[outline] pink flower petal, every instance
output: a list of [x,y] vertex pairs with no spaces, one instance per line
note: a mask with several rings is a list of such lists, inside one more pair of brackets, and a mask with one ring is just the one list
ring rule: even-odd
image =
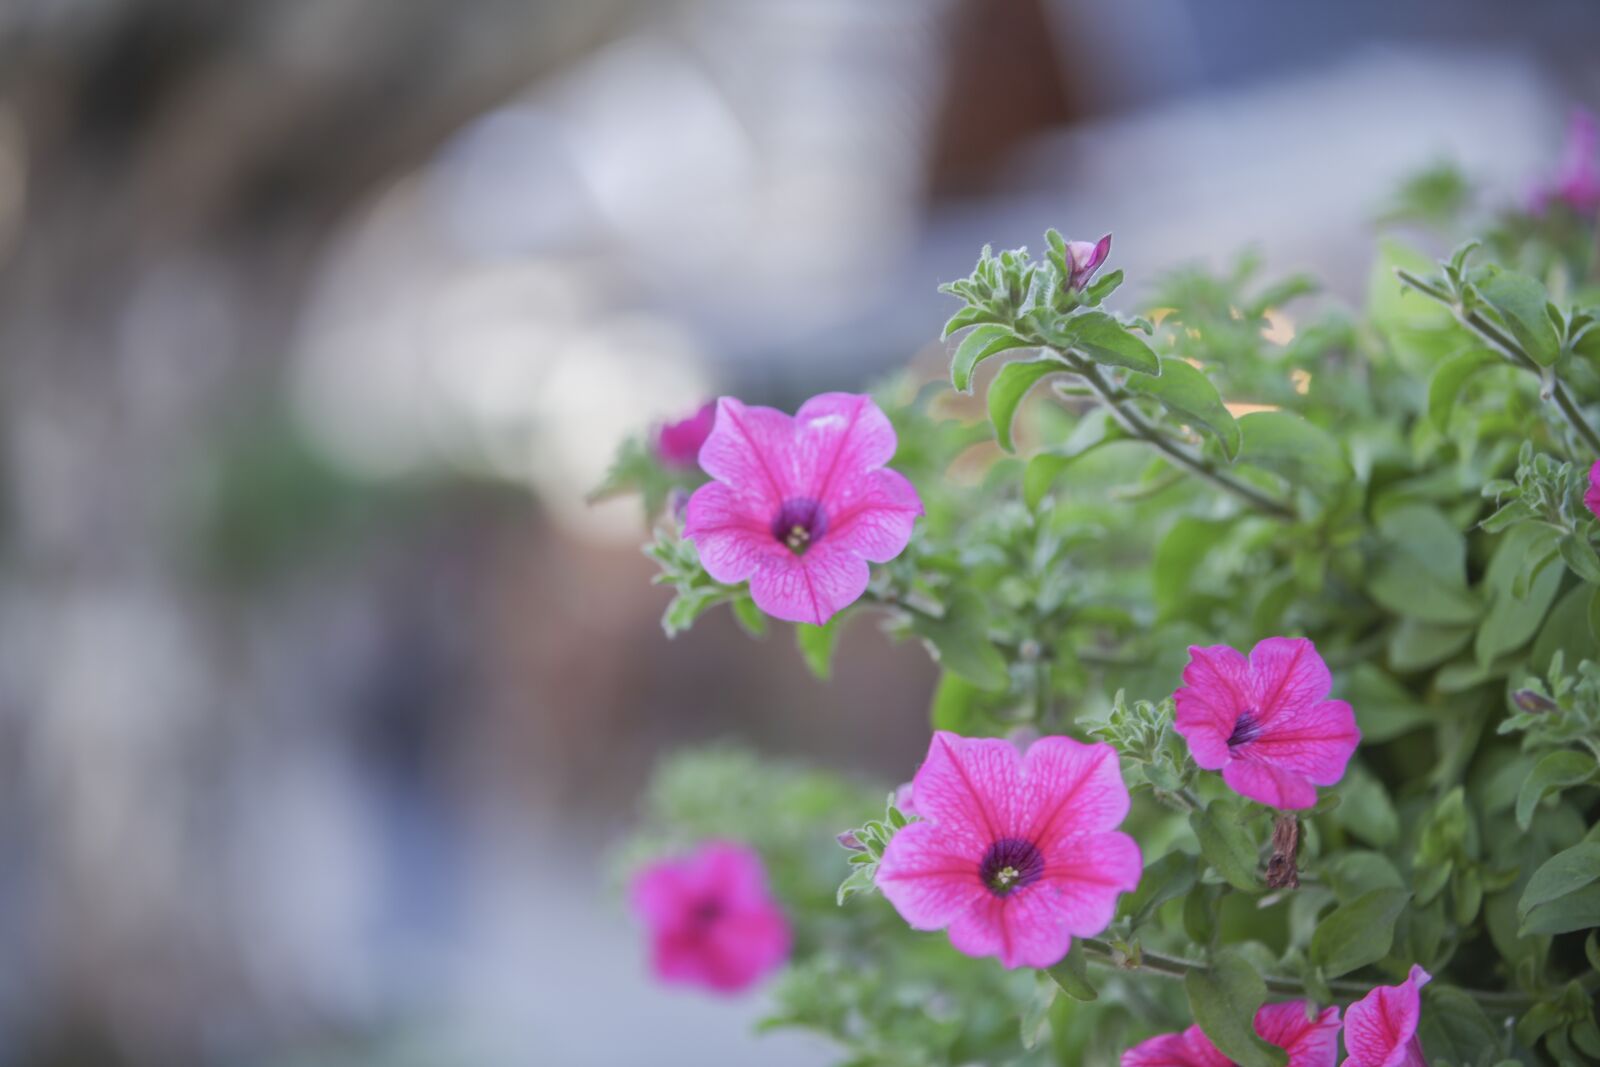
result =
[[1343,701],[1324,701],[1310,706],[1282,711],[1262,727],[1260,735],[1247,746],[1250,759],[1265,761],[1302,776],[1315,785],[1333,785],[1342,779],[1349,761],[1359,743],[1360,735],[1351,706]]
[[1331,687],[1331,675],[1311,641],[1302,638],[1273,637],[1261,641],[1251,650],[1249,662],[1254,682],[1254,699],[1250,703],[1257,709],[1256,720],[1265,723],[1284,710],[1300,707],[1319,701],[1326,697]]
[[834,543],[829,539],[815,544],[801,556],[784,550],[763,554],[750,577],[750,595],[762,612],[779,619],[820,625],[838,611],[858,599],[865,590],[870,579],[870,571],[865,558]]
[[1343,1067],[1426,1067],[1415,1037],[1420,1018],[1420,990],[1432,977],[1419,966],[1413,966],[1406,981],[1394,986],[1377,987],[1346,1011],[1344,1036],[1347,1053]]
[[1104,931],[1114,917],[1119,894],[1133,891],[1138,887],[1143,867],[1140,848],[1131,836],[1117,831],[1100,833],[1083,833],[1045,844],[1046,866],[1040,882],[1029,891],[1044,889],[1053,897],[1052,905],[1065,929],[1076,936],[1093,937]]
[[1233,1067],[1232,1062],[1215,1047],[1197,1024],[1186,1029],[1182,1035],[1189,1049],[1192,1064],[1196,1067]]
[[1052,840],[1065,826],[1077,833],[1110,829],[1119,826],[1129,811],[1130,797],[1120,771],[1119,755],[1108,743],[1086,744],[1064,736],[1038,738],[1029,748],[1022,764],[1029,783],[1030,804],[1026,819],[1027,831],[1023,836],[1038,843]]
[[742,494],[760,501],[771,514],[788,498],[804,493],[804,486],[798,486],[794,465],[783,460],[792,450],[793,425],[789,415],[772,408],[746,405],[731,396],[718,399],[715,424],[700,452],[700,465],[712,478],[738,488]]
[[1307,1019],[1305,1001],[1294,1001],[1284,1003],[1264,1005],[1256,1014],[1254,1024],[1257,1034],[1264,1040],[1289,1052],[1289,1067],[1334,1067],[1337,1056],[1340,1027],[1340,1010],[1333,1006],[1327,1007],[1312,1019]]
[[730,584],[745,581],[767,559],[794,556],[773,537],[764,499],[748,497],[720,482],[712,482],[698,488],[688,502],[685,515],[684,536],[694,541],[699,556],[708,573],[718,581]]
[[1315,806],[1317,799],[1316,788],[1304,777],[1268,763],[1245,759],[1229,762],[1222,770],[1224,782],[1237,793],[1265,805],[1283,810],[1303,810]]
[[1585,505],[1595,516],[1600,517],[1600,461],[1596,461],[1589,471],[1589,486],[1583,499]]
[[709,402],[690,417],[661,426],[656,436],[656,454],[663,462],[676,467],[692,467],[696,465],[700,449],[713,428],[716,411],[716,402]]
[[993,841],[1015,835],[1024,816],[1020,759],[1013,745],[999,738],[964,738],[945,730],[934,733],[927,756],[912,781],[917,814],[938,824],[943,831],[975,842],[978,855]]
[[1031,887],[1003,897],[986,893],[949,926],[950,943],[959,951],[973,957],[996,956],[1008,970],[1023,966],[1045,968],[1060,962],[1070,948],[1071,936],[1062,926],[1048,899]]
[[[1186,1039],[1186,1033],[1160,1034],[1126,1050],[1120,1059],[1121,1067],[1210,1067],[1216,1061],[1211,1058],[1203,1059],[1197,1058]],[[1230,1062],[1225,1059],[1216,1067],[1222,1067]]]
[[884,562],[898,556],[909,542],[915,519],[924,512],[916,488],[902,475],[890,469],[877,469],[849,476],[835,475],[828,500],[831,508],[827,539],[836,546],[853,551],[872,562]]
[[914,929],[935,931],[948,925],[989,893],[977,875],[982,852],[975,840],[945,832],[941,826],[920,820],[901,829],[889,842],[877,870],[876,883],[884,895]]
[[859,472],[883,466],[892,458],[897,446],[896,435],[887,417],[867,395],[827,393],[812,398],[803,404],[794,417],[795,439],[789,450],[798,455],[807,471],[799,485],[804,489],[803,495],[832,504],[840,480],[858,476]]
[[1190,646],[1190,662],[1183,672],[1184,687],[1176,692],[1175,730],[1185,738],[1198,765],[1207,770],[1220,770],[1232,757],[1227,743],[1240,713],[1255,706],[1253,678],[1249,661],[1233,648],[1220,646]]

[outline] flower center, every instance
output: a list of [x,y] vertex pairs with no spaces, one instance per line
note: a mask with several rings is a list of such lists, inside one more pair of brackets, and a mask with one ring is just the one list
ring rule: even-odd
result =
[[1261,728],[1254,716],[1254,709],[1250,709],[1239,714],[1227,742],[1230,749],[1247,744],[1259,736]]
[[998,896],[1003,896],[1037,881],[1043,873],[1044,857],[1039,848],[1031,842],[1020,838],[1003,838],[994,842],[987,850],[980,863],[979,878],[991,892]]
[[809,498],[792,498],[784,501],[772,525],[772,533],[775,539],[797,555],[803,555],[812,544],[821,540],[827,529],[826,517],[819,502]]
[[696,903],[690,911],[690,919],[693,926],[699,928],[709,927],[721,918],[723,910],[720,901],[709,899]]

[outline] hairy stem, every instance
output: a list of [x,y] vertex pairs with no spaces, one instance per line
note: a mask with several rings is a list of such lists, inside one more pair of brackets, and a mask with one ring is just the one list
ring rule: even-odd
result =
[[1147,442],[1175,462],[1216,486],[1232,494],[1257,511],[1281,520],[1292,521],[1297,517],[1295,510],[1288,504],[1221,469],[1213,462],[1177,441],[1147,419],[1128,402],[1127,396],[1108,382],[1095,365],[1066,352],[1055,351],[1062,355],[1074,372],[1080,376],[1125,429],[1134,436]]
[[1396,274],[1403,283],[1447,307],[1460,323],[1513,364],[1548,381],[1547,398],[1554,403],[1572,429],[1594,453],[1600,456],[1600,435],[1589,423],[1563,384],[1552,376],[1547,377],[1545,372],[1514,338],[1477,312],[1469,312],[1445,290],[1403,269],[1397,269]]
[[[1210,970],[1206,963],[1142,950],[1137,964],[1121,960],[1107,942],[1093,938],[1084,938],[1080,940],[1090,961],[1129,971],[1148,971],[1165,977],[1182,980],[1189,972]],[[1511,1013],[1526,1010],[1538,1001],[1533,995],[1512,991],[1489,991],[1463,988],[1459,990],[1471,997],[1487,1010]],[[1299,979],[1271,975],[1262,977],[1269,992],[1287,996],[1307,996],[1307,987]],[[1332,980],[1327,983],[1330,990],[1342,1001],[1349,1002],[1363,997],[1373,988],[1368,984],[1346,980]]]

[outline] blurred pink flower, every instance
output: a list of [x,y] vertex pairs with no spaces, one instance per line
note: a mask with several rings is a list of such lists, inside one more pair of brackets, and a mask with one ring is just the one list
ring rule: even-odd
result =
[[1066,261],[1071,274],[1066,284],[1069,289],[1082,289],[1107,258],[1111,243],[1111,234],[1106,234],[1098,242],[1074,241],[1066,242]]
[[1552,183],[1537,186],[1532,195],[1531,209],[1535,213],[1542,213],[1552,200],[1560,200],[1580,215],[1593,215],[1600,210],[1600,130],[1593,115],[1582,109],[1573,109],[1569,119],[1566,142],[1562,162]]
[[876,874],[878,887],[915,930],[947,929],[952,946],[970,956],[996,955],[1007,968],[1052,966],[1066,955],[1073,936],[1092,936],[1104,930],[1113,917],[1118,894],[1136,889],[1142,870],[1140,850],[1132,838],[1114,829],[1128,813],[1129,799],[1116,752],[1107,744],[1087,745],[1066,737],[1041,737],[1023,756],[1004,739],[967,739],[945,731],[935,732],[927,756],[913,780],[918,820],[901,829],[889,843]]
[[[1337,1054],[1337,1043],[1340,1027],[1338,1007],[1330,1007],[1308,1020],[1304,1000],[1262,1006],[1254,1018],[1255,1031],[1261,1039],[1288,1051],[1288,1067],[1333,1067]],[[1232,1062],[1215,1047],[1197,1025],[1184,1031],[1152,1038],[1126,1051],[1121,1058],[1121,1067],[1231,1067]]]
[[697,465],[700,449],[712,430],[716,409],[715,401],[705,404],[694,414],[682,420],[662,425],[656,433],[655,450],[658,459],[666,465],[683,468],[691,468]]
[[905,548],[922,505],[915,489],[905,477],[884,467],[896,449],[896,436],[888,419],[868,396],[828,392],[808,400],[793,417],[769,407],[749,407],[728,396],[718,401],[715,425],[700,454],[700,463],[714,480],[696,490],[688,505],[684,535],[695,543],[706,570],[720,582],[735,583],[749,579],[752,599],[768,616],[820,625],[864,593],[869,577],[868,563],[891,560]]
[[1585,506],[1596,516],[1600,518],[1600,460],[1591,466],[1589,473],[1589,486],[1583,498]]
[[1309,639],[1275,637],[1260,641],[1247,658],[1228,646],[1190,647],[1190,662],[1182,675],[1187,687],[1177,690],[1175,728],[1185,738],[1197,765],[1208,770],[1220,770],[1227,785],[1241,795],[1278,809],[1304,809],[1316,805],[1316,786],[1334,785],[1341,779],[1360,738],[1351,707],[1344,701],[1326,699],[1332,682],[1329,671]]
[[685,857],[654,862],[637,873],[630,888],[633,909],[649,928],[652,969],[661,982],[699,986],[727,993],[743,990],[785,962],[790,952],[791,933],[784,915],[769,893],[762,861],[752,849],[736,843],[712,840]]
[[1344,1034],[1347,1054],[1342,1067],[1427,1067],[1416,1033],[1420,1015],[1420,988],[1431,980],[1431,976],[1419,966],[1414,965],[1405,981],[1397,985],[1378,987],[1348,1009]]

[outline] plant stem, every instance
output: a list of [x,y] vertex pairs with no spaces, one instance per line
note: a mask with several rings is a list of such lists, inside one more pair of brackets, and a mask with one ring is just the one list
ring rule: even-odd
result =
[[[1129,971],[1149,971],[1169,978],[1181,980],[1190,972],[1210,970],[1207,963],[1141,950],[1138,964],[1118,962],[1117,955],[1107,942],[1093,938],[1079,939],[1091,961]],[[1538,1002],[1535,996],[1519,992],[1460,989],[1486,1009],[1509,1012],[1523,1011]],[[1298,979],[1279,976],[1262,976],[1269,992],[1289,996],[1306,996],[1306,986]],[[1332,980],[1327,983],[1330,990],[1339,996],[1340,1001],[1352,1001],[1365,996],[1373,987],[1363,983],[1346,980]]]
[[1153,446],[1175,462],[1222,489],[1234,495],[1256,510],[1281,520],[1292,521],[1297,518],[1295,510],[1288,504],[1229,474],[1201,455],[1181,444],[1147,420],[1127,402],[1127,396],[1108,383],[1095,365],[1066,352],[1055,350],[1064,358],[1073,371],[1083,379],[1129,433]]
[[1509,362],[1538,376],[1549,383],[1548,399],[1552,400],[1573,430],[1593,452],[1600,456],[1600,435],[1589,423],[1563,384],[1552,375],[1546,377],[1545,370],[1525,352],[1518,342],[1476,311],[1469,312],[1446,291],[1403,269],[1397,269],[1396,274],[1402,282],[1449,308],[1457,321],[1505,357]]

